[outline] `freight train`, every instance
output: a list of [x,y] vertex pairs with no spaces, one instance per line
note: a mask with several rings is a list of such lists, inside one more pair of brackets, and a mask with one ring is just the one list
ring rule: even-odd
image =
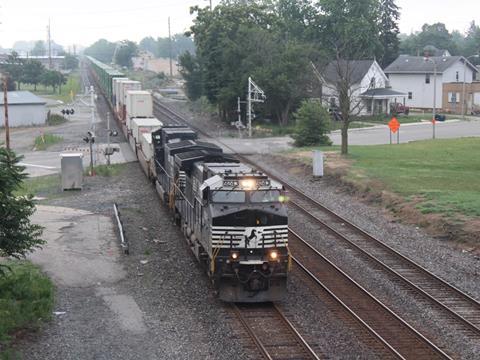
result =
[[[153,99],[150,93],[142,90],[137,82],[130,80],[106,65],[100,66],[97,60],[87,57],[91,74],[107,101],[148,178],[152,180],[161,199],[168,207],[176,224],[181,228],[190,248],[211,279],[220,299],[229,302],[261,302],[281,300],[286,293],[287,281],[291,261],[288,246],[288,221],[285,190],[281,184],[224,152],[217,145],[198,140],[196,131],[183,124],[168,124],[166,119],[160,120],[153,117]],[[111,84],[102,80],[107,78]]]

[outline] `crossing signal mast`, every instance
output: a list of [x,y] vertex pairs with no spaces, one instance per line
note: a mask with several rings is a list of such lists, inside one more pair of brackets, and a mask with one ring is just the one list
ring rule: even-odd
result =
[[248,110],[247,108],[248,124],[248,129],[249,137],[252,137],[252,125],[253,107],[253,103],[262,103],[265,101],[266,97],[263,90],[253,81],[250,76],[248,79],[248,87],[247,102]]

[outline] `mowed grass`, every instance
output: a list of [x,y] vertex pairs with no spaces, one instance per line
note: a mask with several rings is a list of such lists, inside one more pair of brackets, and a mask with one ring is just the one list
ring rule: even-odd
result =
[[21,84],[21,90],[31,91],[32,92],[39,96],[45,96],[54,99],[59,100],[65,103],[71,103],[71,92],[74,96],[82,91],[82,87],[81,83],[80,74],[77,70],[68,75],[66,84],[62,85],[59,90],[57,86],[55,93],[52,87],[46,87],[40,84],[37,85],[36,91],[34,85],[28,84]]
[[52,134],[44,134],[36,137],[34,143],[36,151],[37,150],[45,150],[50,146],[60,142],[63,141],[63,137]]
[[16,331],[24,329],[34,329],[43,321],[50,319],[52,313],[54,302],[54,286],[51,280],[40,271],[39,268],[27,261],[11,261],[6,263],[12,270],[11,272],[3,268],[5,272],[5,276],[0,276],[0,358],[7,358],[11,353],[8,348],[11,341],[12,336]]
[[379,180],[385,184],[386,188],[408,198],[419,197],[423,199],[418,206],[423,213],[443,213],[449,215],[459,212],[468,216],[480,216],[480,138],[464,138],[457,139],[420,141],[406,144],[374,146],[350,146],[350,158],[354,160],[352,168],[362,171],[350,173],[352,178],[365,176],[370,179]]

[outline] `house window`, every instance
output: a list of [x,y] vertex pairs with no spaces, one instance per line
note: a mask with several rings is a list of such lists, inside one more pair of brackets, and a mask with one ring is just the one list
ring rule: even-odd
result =
[[460,93],[458,92],[448,92],[448,102],[451,103],[460,103]]
[[459,82],[459,73],[460,72],[456,71],[456,82]]
[[425,82],[426,84],[430,84],[430,74],[426,74],[425,78]]
[[331,97],[330,100],[330,107],[332,108],[336,108],[336,99],[335,97]]
[[472,81],[476,81],[477,79],[477,73],[474,71],[472,74]]
[[375,77],[372,77],[370,81],[370,85],[369,88],[373,88],[371,89],[375,88]]
[[408,99],[413,99],[413,93],[412,92],[408,92]]

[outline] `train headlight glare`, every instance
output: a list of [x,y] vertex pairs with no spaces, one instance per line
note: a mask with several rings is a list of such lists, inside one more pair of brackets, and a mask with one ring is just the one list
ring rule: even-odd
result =
[[245,180],[241,180],[240,183],[241,187],[245,189],[253,189],[255,186],[255,180],[251,179],[243,179]]
[[268,255],[270,260],[272,261],[276,261],[277,260],[279,255],[277,250],[271,250]]
[[239,252],[234,251],[230,253],[230,256],[233,261],[235,261],[239,259]]

